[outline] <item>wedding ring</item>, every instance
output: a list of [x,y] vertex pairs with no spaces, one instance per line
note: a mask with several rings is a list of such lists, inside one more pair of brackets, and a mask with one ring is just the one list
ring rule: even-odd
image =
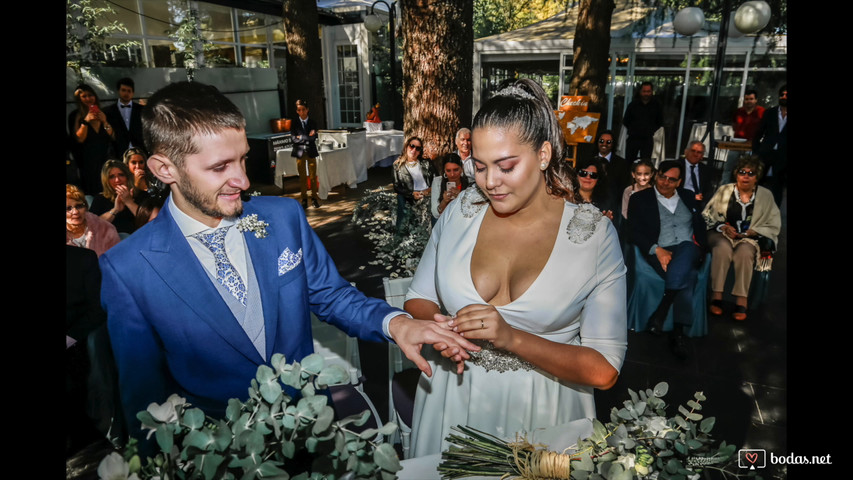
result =
[[485,329],[484,321],[481,318],[481,329]]

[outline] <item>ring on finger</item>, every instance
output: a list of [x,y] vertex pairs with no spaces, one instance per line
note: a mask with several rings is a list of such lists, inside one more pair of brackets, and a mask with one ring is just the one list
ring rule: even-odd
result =
[[481,329],[485,329],[484,321],[481,318]]

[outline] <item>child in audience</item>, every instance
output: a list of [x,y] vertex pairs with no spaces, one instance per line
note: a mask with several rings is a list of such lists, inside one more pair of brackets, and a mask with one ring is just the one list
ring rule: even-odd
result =
[[622,198],[622,214],[623,218],[627,219],[629,197],[636,192],[651,187],[651,182],[654,176],[655,170],[653,165],[649,159],[638,159],[632,163],[632,173],[633,180],[632,184],[625,188]]

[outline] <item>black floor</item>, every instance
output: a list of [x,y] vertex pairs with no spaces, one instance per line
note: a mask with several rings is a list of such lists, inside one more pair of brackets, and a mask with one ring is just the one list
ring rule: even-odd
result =
[[[665,398],[671,406],[669,412],[693,397],[693,392],[702,391],[707,398],[702,414],[716,417],[713,437],[742,448],[764,449],[777,454],[788,454],[787,311],[787,201],[782,202],[782,232],[775,257],[767,296],[759,310],[750,312],[747,322],[736,322],[728,315],[734,305],[730,298],[725,307],[725,315],[718,317],[708,316],[708,336],[690,340],[691,357],[683,363],[674,358],[667,347],[665,337],[654,337],[646,333],[629,332],[627,354],[618,383],[608,391],[595,391],[599,419],[606,420],[612,407],[619,407],[629,396],[627,390],[649,389],[662,380],[669,383],[669,392]],[[369,265],[372,245],[359,228],[350,223],[347,215],[314,227],[344,277],[368,295],[383,298],[382,277],[388,275],[383,267]],[[387,421],[387,346],[381,343],[360,342],[362,368],[367,378],[365,389],[374,402],[383,420]],[[352,190],[342,186],[334,189],[335,194],[318,210],[312,207],[307,210],[309,221],[331,209],[334,202],[358,199],[369,189],[390,185],[392,179],[390,168],[375,167],[369,170],[369,180]],[[283,189],[268,185],[252,185],[253,189],[265,195],[299,196],[294,182],[288,180]],[[761,474],[766,478],[787,478],[786,468],[769,465]],[[827,453],[817,449],[813,454]]]

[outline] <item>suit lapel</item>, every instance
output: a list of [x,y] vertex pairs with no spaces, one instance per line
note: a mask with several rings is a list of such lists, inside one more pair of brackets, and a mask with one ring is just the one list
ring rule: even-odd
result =
[[151,250],[143,250],[141,253],[170,289],[196,314],[236,350],[254,362],[262,361],[254,346],[212,283],[180,230],[172,218],[168,202],[154,221],[160,228],[163,234],[152,235]]

